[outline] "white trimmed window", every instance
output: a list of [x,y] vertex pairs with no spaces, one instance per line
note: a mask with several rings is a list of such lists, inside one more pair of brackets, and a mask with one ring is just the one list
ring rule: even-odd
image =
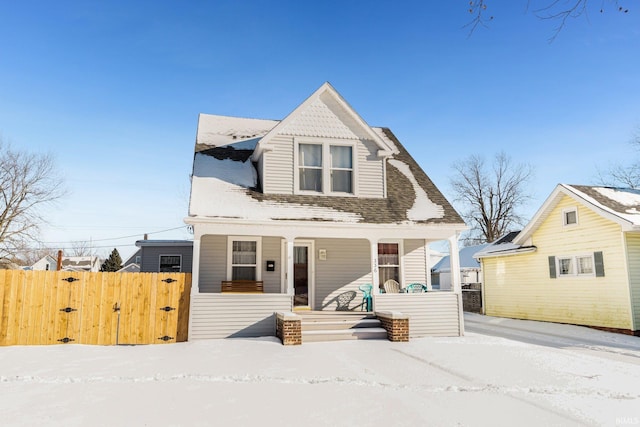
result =
[[353,162],[352,159],[352,146],[343,146],[331,145],[330,149],[331,169],[330,173],[331,177],[331,191],[335,192],[352,193]]
[[355,194],[355,184],[354,143],[350,141],[327,143],[318,143],[304,139],[296,142],[296,148],[295,152],[296,158],[295,191],[301,193],[318,193],[336,195],[342,195]]
[[159,272],[181,272],[181,266],[182,256],[180,255],[159,255]]
[[261,239],[252,237],[230,237],[228,241],[228,254],[227,277],[231,280],[261,280],[261,271],[259,267],[261,262]]
[[323,192],[322,179],[323,172],[322,151],[322,144],[299,144],[299,189],[303,191]]
[[563,210],[563,225],[566,226],[570,226],[577,225],[578,221],[578,219],[577,208],[570,208],[572,209],[567,209]]
[[594,263],[594,254],[584,255],[566,257],[557,257],[557,269],[559,277],[576,276],[592,276],[595,274]]

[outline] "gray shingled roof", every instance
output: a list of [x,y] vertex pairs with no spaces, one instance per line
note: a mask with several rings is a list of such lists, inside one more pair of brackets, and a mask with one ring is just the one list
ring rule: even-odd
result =
[[[395,167],[387,163],[387,198],[361,198],[332,196],[328,197],[322,197],[311,195],[264,194],[259,188],[246,189],[246,194],[259,202],[267,201],[328,208],[348,213],[360,214],[363,223],[383,224],[387,223],[392,224],[408,221],[407,213],[412,207],[416,199],[415,189],[409,179]],[[459,224],[463,223],[462,219],[443,195],[388,128],[382,128],[383,133],[396,145],[398,152],[393,157],[409,166],[411,172],[420,186],[426,193],[431,201],[443,208],[444,214],[441,218],[435,218],[413,222],[424,223]],[[250,156],[251,150],[235,150],[228,146],[210,148],[205,150],[198,146],[195,150],[200,154],[211,156],[218,160],[225,160],[244,161]],[[320,218],[308,217],[308,221],[330,221],[326,218]],[[283,216],[282,220],[289,219]]]

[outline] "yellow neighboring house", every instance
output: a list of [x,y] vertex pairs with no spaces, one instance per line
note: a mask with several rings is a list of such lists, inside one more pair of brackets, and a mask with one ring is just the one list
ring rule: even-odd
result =
[[482,265],[484,277],[483,294],[486,315],[584,325],[640,335],[640,190],[559,184],[525,228],[510,239],[499,241],[476,254]]

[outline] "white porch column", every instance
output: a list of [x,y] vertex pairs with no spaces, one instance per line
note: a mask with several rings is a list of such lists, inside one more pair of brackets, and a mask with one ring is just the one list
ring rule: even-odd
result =
[[432,288],[431,272],[430,271],[432,267],[431,264],[431,249],[429,245],[429,241],[425,239],[424,242],[425,265],[425,283],[428,290],[431,290]]
[[371,249],[370,251],[371,257],[371,265],[372,279],[371,281],[373,286],[372,293],[375,294],[380,294],[379,285],[379,279],[378,256],[378,244],[377,240],[369,240]]
[[286,240],[286,289],[288,295],[294,295],[294,238],[287,237]]
[[458,240],[459,234],[457,231],[453,236],[449,237],[450,255],[450,266],[451,272],[452,290],[456,293],[461,293],[461,276],[459,255]]
[[200,242],[201,242],[199,238],[194,238],[193,244],[192,265],[192,276],[191,295],[199,294],[199,275],[200,253]]

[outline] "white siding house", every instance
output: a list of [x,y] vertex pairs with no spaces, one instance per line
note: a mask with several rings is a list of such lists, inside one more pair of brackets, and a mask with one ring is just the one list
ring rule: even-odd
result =
[[[458,214],[389,129],[370,127],[329,84],[325,83],[282,121],[239,118],[201,114],[199,119],[191,187],[189,215],[185,220],[194,229],[191,318],[190,334],[194,338],[260,335],[272,330],[273,319],[264,317],[277,310],[356,311],[363,309],[361,285],[372,284],[374,305],[397,311],[410,299],[380,293],[382,281],[394,276],[403,288],[412,283],[429,284],[431,265],[428,244],[447,239],[457,255],[457,237],[466,227]],[[438,320],[416,315],[413,337],[430,332],[461,334],[460,281],[458,276],[449,295],[424,295],[423,300],[433,307],[442,306],[447,314]],[[259,294],[221,294],[222,282],[244,280],[263,283]],[[422,322],[449,323],[441,328],[418,327]],[[412,299],[411,310],[420,310],[420,301]]]

